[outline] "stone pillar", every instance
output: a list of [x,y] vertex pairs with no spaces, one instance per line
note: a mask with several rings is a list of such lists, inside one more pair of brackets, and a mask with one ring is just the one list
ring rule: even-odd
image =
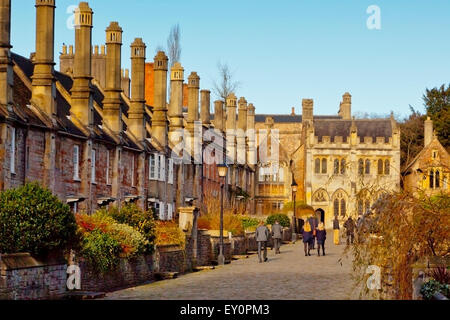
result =
[[145,69],[146,47],[145,43],[143,42],[141,38],[136,38],[131,45],[131,99],[130,109],[128,115],[128,129],[139,141],[143,141],[146,137],[145,114]]
[[208,90],[202,90],[201,93],[201,120],[203,125],[209,128],[211,124],[210,115],[210,91]]
[[424,124],[424,145],[425,147],[429,145],[431,142],[433,138],[433,122],[430,117],[427,117],[427,119]]
[[[169,119],[170,123],[169,128],[169,140],[172,147],[177,146],[181,142],[183,126],[183,92],[184,70],[182,66],[178,61],[171,67],[171,95],[169,109]],[[182,150],[182,146],[181,146],[180,153]]]
[[167,146],[168,123],[167,112],[167,81],[168,59],[164,52],[159,51],[154,59],[154,109],[152,121],[152,138],[156,140],[163,149]]
[[13,92],[12,88],[13,84],[13,64],[10,55],[10,50],[12,47],[10,43],[11,23],[11,0],[0,0],[0,107],[11,107],[13,103]]
[[227,116],[226,123],[226,153],[228,157],[232,163],[230,164],[235,164],[236,158],[236,117],[237,99],[233,92],[226,99]]
[[87,2],[81,2],[75,12],[75,53],[73,75],[74,82],[71,91],[72,102],[71,107],[71,111],[84,126],[89,127],[93,125],[93,108],[91,96],[91,82],[92,78],[91,74],[92,40],[93,13]]
[[122,121],[121,101],[120,96],[122,91],[121,84],[121,57],[122,35],[122,29],[117,22],[111,22],[109,26],[106,30],[107,57],[106,62],[106,79],[105,98],[103,104],[103,120],[112,132],[118,135],[122,132]]
[[218,100],[214,102],[214,124],[216,129],[222,132],[223,130],[224,132],[224,102],[220,100]]
[[343,96],[343,100],[340,105],[340,109],[338,115],[342,117],[343,120],[351,120],[351,110],[352,100],[351,102],[352,96],[349,94],[351,93],[346,92]]
[[247,115],[247,127],[248,147],[248,151],[247,160],[249,165],[256,165],[257,163],[256,150],[256,142],[255,121],[255,108],[253,104],[249,104],[248,106]]
[[246,144],[247,119],[247,102],[244,97],[239,98],[238,119],[237,142],[237,163],[242,165],[246,165],[246,157],[247,153]]
[[187,127],[187,131],[188,135],[186,141],[186,148],[193,158],[194,157],[195,149],[194,143],[195,129],[195,122],[198,121],[199,115],[199,86],[200,78],[196,72],[192,72],[188,79],[188,104]]
[[56,106],[55,97],[56,93],[54,73],[54,34],[55,12],[55,0],[36,0],[36,52],[34,62],[34,70],[32,78],[32,96],[31,101],[50,117],[53,117],[56,113]]

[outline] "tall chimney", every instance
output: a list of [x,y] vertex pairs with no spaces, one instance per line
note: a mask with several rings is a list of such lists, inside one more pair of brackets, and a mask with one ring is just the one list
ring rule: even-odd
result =
[[427,117],[427,119],[424,124],[424,143],[425,147],[429,145],[431,142],[433,138],[433,122],[430,117]]
[[131,104],[128,116],[129,121],[128,124],[128,128],[133,135],[140,141],[143,141],[146,137],[146,131],[144,113],[145,115],[145,70],[146,46],[141,38],[136,38],[131,45]]
[[237,160],[238,164],[246,164],[246,158],[247,154],[246,149],[246,142],[247,120],[247,102],[244,97],[240,97],[238,104],[239,105],[238,110],[238,120],[237,141]]
[[71,90],[72,98],[72,102],[71,111],[84,126],[91,126],[93,123],[93,109],[91,95],[92,90],[91,85],[92,76],[91,67],[92,37],[93,13],[87,2],[81,2],[75,12],[75,53],[73,75],[74,82]]
[[169,118],[170,122],[169,131],[169,140],[172,146],[176,146],[180,141],[182,134],[181,130],[183,129],[183,92],[184,70],[182,66],[178,61],[171,67],[171,95],[169,109]]
[[224,103],[222,100],[218,100],[214,102],[214,121],[215,129],[219,130],[220,131],[224,131]]
[[54,35],[55,13],[55,0],[36,0],[36,52],[34,62],[34,72],[32,78],[32,96],[31,101],[50,117],[56,114],[55,92],[56,94],[54,72]]
[[13,66],[10,55],[10,50],[12,47],[10,43],[11,23],[11,0],[0,0],[0,106],[4,106],[7,107],[13,105],[13,92],[12,88],[13,84]]
[[249,104],[248,106],[247,113],[247,127],[248,147],[247,160],[248,164],[252,165],[256,165],[257,164],[256,157],[256,142],[255,121],[255,108],[253,104]]
[[210,91],[208,90],[202,90],[201,93],[201,120],[203,125],[208,127],[211,125],[210,114]]
[[106,79],[105,98],[103,104],[103,115],[104,121],[111,130],[116,134],[120,134],[122,130],[122,116],[120,95],[122,91],[121,84],[121,57],[122,35],[122,29],[117,22],[111,22],[109,26],[106,30],[106,44],[107,48],[106,69]]
[[154,109],[152,121],[152,133],[153,137],[160,145],[164,149],[167,145],[167,132],[168,128],[167,107],[167,81],[168,59],[163,51],[159,51],[154,59]]
[[302,122],[312,124],[313,120],[313,106],[314,104],[313,99],[303,99],[302,102]]
[[343,100],[340,105],[340,109],[338,115],[342,117],[343,120],[351,120],[351,110],[352,100],[351,102],[352,96],[349,94],[351,93],[346,92],[343,96]]
[[234,165],[236,158],[236,117],[237,99],[233,92],[227,96],[226,102],[227,113],[226,126],[226,139],[227,155],[231,160]]

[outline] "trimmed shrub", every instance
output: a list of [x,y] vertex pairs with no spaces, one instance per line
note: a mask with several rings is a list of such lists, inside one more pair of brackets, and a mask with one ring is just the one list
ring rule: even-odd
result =
[[290,227],[291,223],[289,218],[287,215],[283,214],[273,214],[268,217],[265,224],[272,225],[276,223],[274,222],[278,220],[281,225],[282,226],[288,228],[286,227]]
[[30,183],[16,189],[11,189],[0,193],[0,253],[9,253],[28,252],[34,255],[42,256],[56,250],[63,250],[69,247],[73,243],[76,238],[76,232],[77,228],[75,218],[69,207],[63,203],[47,189],[43,188],[38,183]]

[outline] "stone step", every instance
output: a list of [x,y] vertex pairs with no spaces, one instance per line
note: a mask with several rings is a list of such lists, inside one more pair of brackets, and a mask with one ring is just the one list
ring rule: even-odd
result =
[[249,257],[248,253],[247,255],[234,255],[232,256],[232,260],[235,260],[248,259]]
[[206,270],[212,270],[216,268],[213,266],[197,266],[199,267],[194,267],[193,270],[195,272]]
[[104,298],[106,294],[103,292],[88,292],[78,291],[74,291],[66,294],[65,299],[72,300],[91,300]]
[[156,281],[161,280],[174,279],[178,277],[179,273],[177,272],[156,272],[154,275]]

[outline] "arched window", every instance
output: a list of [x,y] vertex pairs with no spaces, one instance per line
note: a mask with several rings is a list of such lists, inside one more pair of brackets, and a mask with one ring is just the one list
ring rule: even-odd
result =
[[434,189],[434,170],[430,170],[429,177],[429,185],[430,189]]
[[335,175],[339,174],[340,170],[339,172],[339,161],[340,160],[336,159],[334,161],[334,173]]
[[359,175],[363,175],[364,173],[364,162],[361,158],[358,162],[358,171]]
[[327,160],[328,159],[324,158],[322,160],[322,174],[326,174],[327,172]]
[[365,174],[369,175],[370,173],[370,171],[371,161],[367,159],[365,162]]
[[383,160],[379,159],[378,162],[378,175],[382,175],[383,173]]
[[385,161],[385,174],[388,175],[390,174],[390,162],[387,158]]
[[346,203],[345,199],[341,199],[341,216],[344,217],[346,216]]
[[315,172],[316,174],[320,174],[320,160],[318,157],[315,161]]
[[438,188],[440,188],[440,174],[439,170],[436,170],[435,175],[435,186],[436,190]]
[[334,201],[334,216],[339,216],[339,200],[336,198]]
[[341,161],[341,166],[340,170],[341,174],[345,174],[346,170],[346,161],[347,160],[343,159]]

